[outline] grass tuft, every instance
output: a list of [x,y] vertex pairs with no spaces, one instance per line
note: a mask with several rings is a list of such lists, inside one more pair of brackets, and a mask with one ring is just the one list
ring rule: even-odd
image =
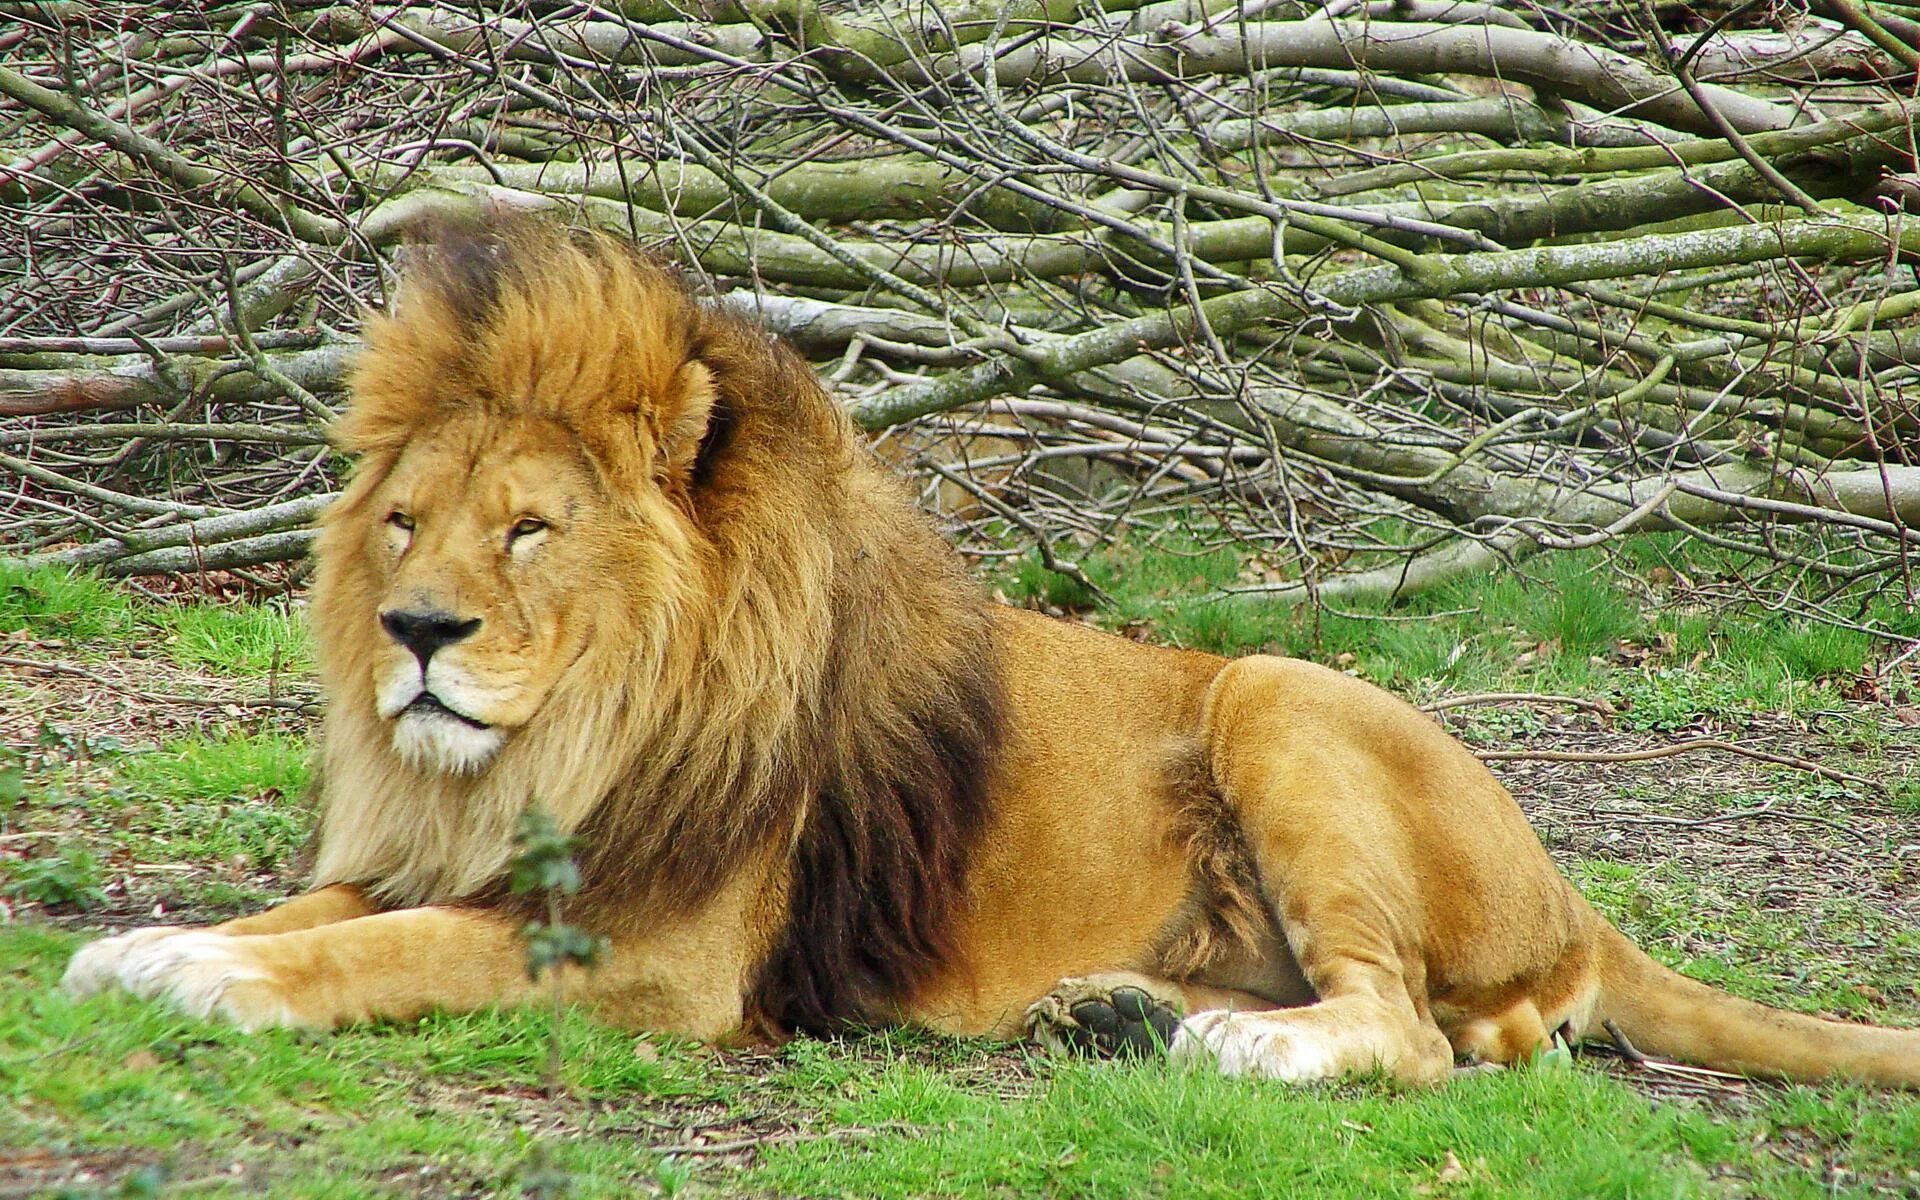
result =
[[41,638],[81,641],[102,639],[123,633],[132,627],[135,606],[128,594],[91,575],[50,568],[27,569],[0,557],[0,633],[28,631]]
[[297,795],[306,784],[309,748],[304,740],[275,732],[221,737],[200,736],[170,742],[160,749],[126,757],[118,779],[130,791],[163,799],[228,798],[258,796],[264,794]]
[[169,654],[183,665],[208,667],[224,673],[250,675],[310,673],[312,662],[304,614],[279,604],[267,606],[191,604],[159,611],[156,622],[166,631]]

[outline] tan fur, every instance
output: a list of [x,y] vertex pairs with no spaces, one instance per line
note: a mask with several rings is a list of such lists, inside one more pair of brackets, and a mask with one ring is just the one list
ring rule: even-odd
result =
[[[322,738],[316,891],[271,912],[207,931],[142,930],[83,949],[67,975],[76,990],[116,985],[244,1023],[317,1026],[517,1001],[529,994],[516,902],[502,889],[517,816],[535,802],[582,838],[585,888],[569,912],[612,940],[609,960],[563,985],[611,1022],[712,1038],[878,1020],[1056,1041],[1077,1008],[1127,987],[1188,1012],[1172,1053],[1232,1071],[1297,1081],[1379,1069],[1406,1081],[1437,1080],[1460,1057],[1509,1062],[1616,1021],[1641,1048],[1757,1073],[1920,1084],[1920,1036],[1774,1013],[1679,979],[1634,950],[1562,881],[1505,791],[1432,721],[1377,689],[1307,663],[1160,650],[985,602],[796,357],[694,301],[659,267],[605,239],[510,223],[447,233],[440,249],[412,268],[395,313],[373,319],[340,443],[360,464],[321,532],[313,613],[329,707]],[[393,614],[439,614],[452,639],[432,650],[403,647]]]

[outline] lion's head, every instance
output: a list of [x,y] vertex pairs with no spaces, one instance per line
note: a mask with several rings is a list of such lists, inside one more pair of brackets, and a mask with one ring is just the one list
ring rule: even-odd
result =
[[[404,900],[464,894],[484,885],[510,853],[513,818],[533,801],[575,826],[617,785],[642,786],[648,763],[679,762],[684,778],[717,771],[720,789],[751,798],[765,792],[804,692],[816,683],[830,597],[831,504],[853,437],[803,363],[745,323],[699,304],[665,268],[613,238],[512,219],[442,228],[413,254],[391,311],[371,316],[336,441],[357,460],[353,479],[327,514],[317,546],[313,618],[329,710],[322,751],[321,877],[363,881]],[[662,804],[674,804],[676,787],[659,786]]]
[[317,540],[313,619],[328,711],[322,735],[317,883],[356,882],[392,903],[424,903],[483,894],[501,883],[519,814],[535,802],[584,839],[582,904],[607,924],[694,903],[751,860],[793,873],[791,922],[765,972],[765,1008],[796,1024],[858,1009],[932,963],[968,844],[980,821],[998,698],[979,591],[873,458],[803,360],[749,324],[698,301],[665,269],[620,241],[523,218],[444,228],[408,261],[392,311],[371,317],[337,441],[358,463]]
[[[361,460],[357,476],[326,521],[320,615],[335,699],[368,702],[397,755],[418,769],[456,774],[480,771],[542,712],[564,679],[595,645],[616,650],[636,641],[635,620],[666,618],[689,575],[698,534],[686,505],[696,457],[716,401],[713,377],[697,356],[698,316],[664,272],[632,253],[583,253],[555,228],[527,224],[511,236],[447,235],[408,280],[394,312],[371,321],[339,441]],[[593,339],[606,338],[624,352],[608,354]],[[572,324],[590,313],[592,330]]]

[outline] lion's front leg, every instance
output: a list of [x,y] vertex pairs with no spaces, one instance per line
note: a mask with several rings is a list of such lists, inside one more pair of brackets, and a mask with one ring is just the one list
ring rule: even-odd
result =
[[280,1026],[325,1029],[373,1018],[407,1019],[435,1009],[462,1011],[517,1000],[529,990],[523,944],[516,926],[505,914],[476,909],[416,908],[375,914],[279,933],[227,933],[206,928],[135,939],[117,963],[116,981],[135,995],[163,1001],[193,1016],[223,1018],[249,1030]]
[[213,927],[215,932],[230,935],[274,934],[299,931],[371,915],[381,910],[360,888],[350,884],[333,884],[299,896],[252,916],[234,919]]
[[145,956],[159,942],[188,934],[217,936],[284,933],[366,916],[378,910],[359,888],[346,884],[335,884],[301,895],[253,916],[232,920],[210,928],[199,926],[151,926],[96,940],[77,950],[63,977],[62,986],[71,994],[84,997],[117,985],[131,987],[123,977],[128,964]]
[[[285,933],[226,934],[203,929],[142,943],[128,954],[119,969],[119,983],[139,996],[161,1000],[195,1016],[221,1018],[250,1030],[277,1026],[328,1029],[365,1020],[409,1020],[433,1011],[467,1011],[550,996],[548,977],[529,979],[520,919],[499,909],[425,906],[380,913]],[[589,1004],[602,1019],[627,1027],[713,1039],[736,1030],[742,1023],[742,984],[747,967],[739,937],[709,938],[701,922],[649,934],[616,937],[601,964],[589,971],[568,967],[559,973],[562,999]]]

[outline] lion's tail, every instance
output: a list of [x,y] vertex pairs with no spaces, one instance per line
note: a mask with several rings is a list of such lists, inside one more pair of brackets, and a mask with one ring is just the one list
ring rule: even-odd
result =
[[1744,1074],[1807,1080],[1845,1078],[1886,1085],[1920,1087],[1920,1032],[1845,1023],[1780,1011],[1737,998],[1677,974],[1654,961],[1609,924],[1602,921],[1600,935],[1600,994],[1588,1035],[1606,1037],[1605,1022],[1611,1021],[1637,1049],[1648,1054]]

